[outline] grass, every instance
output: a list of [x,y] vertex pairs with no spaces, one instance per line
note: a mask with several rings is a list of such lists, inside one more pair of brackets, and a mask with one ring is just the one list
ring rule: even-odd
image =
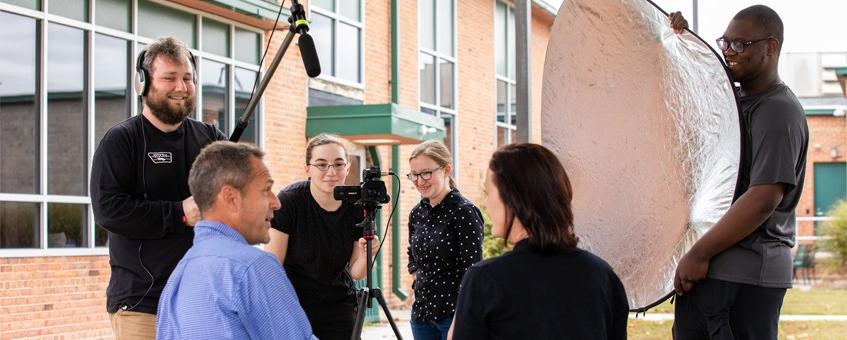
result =
[[[844,339],[844,334],[847,334],[847,322],[829,321],[782,321],[779,326],[779,339],[788,340],[813,339],[827,340]],[[672,321],[654,321],[636,320],[630,319],[628,323],[628,338],[642,340],[662,340],[671,338],[671,333]]]
[[[807,315],[847,315],[847,290],[813,290],[789,289],[786,294],[781,314],[786,315],[796,314]],[[647,312],[648,314],[653,313],[673,313],[673,307],[668,300]]]

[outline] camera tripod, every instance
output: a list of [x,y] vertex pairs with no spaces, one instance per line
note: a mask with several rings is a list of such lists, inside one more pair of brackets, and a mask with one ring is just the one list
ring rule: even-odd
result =
[[366,241],[366,286],[357,290],[356,294],[357,304],[357,313],[351,340],[360,340],[366,309],[372,306],[371,299],[376,299],[383,311],[397,339],[402,340],[402,338],[380,289],[372,287],[372,242],[375,237],[375,228],[374,223],[375,213],[379,206],[365,206],[365,218],[360,224],[363,228],[363,237]]

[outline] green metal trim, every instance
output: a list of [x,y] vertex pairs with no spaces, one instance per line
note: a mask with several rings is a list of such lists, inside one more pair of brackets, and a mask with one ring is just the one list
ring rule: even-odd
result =
[[836,67],[835,69],[834,67],[834,72],[835,72],[837,76],[843,76],[841,77],[847,76],[847,67]]
[[[400,286],[401,279],[400,252],[400,220],[399,211],[395,210],[392,216],[392,255],[392,293],[401,300],[406,300],[408,297],[406,293]],[[399,171],[400,167],[399,146],[392,144],[391,155],[392,169],[395,173]],[[392,193],[396,204],[399,208],[400,204],[400,197],[399,186],[392,185]],[[391,180],[398,180],[399,174],[394,178]]]
[[833,116],[836,109],[832,108],[822,108],[820,109],[804,109],[806,115],[809,116]]
[[[445,129],[443,120],[431,115],[400,107],[396,104],[368,104],[364,105],[314,106],[307,107],[307,120],[306,133],[307,137],[327,132],[343,136],[356,135],[394,135],[401,139],[425,140],[430,139],[443,139],[445,135]],[[436,129],[423,134],[419,133],[423,125]]]
[[398,0],[391,0],[391,77],[391,103],[395,104],[399,104],[399,55],[399,31]]
[[[271,20],[275,20],[279,11],[279,4],[270,1],[262,0],[205,0],[206,2],[216,6],[262,19]],[[287,9],[283,9],[281,17],[286,17],[290,16],[290,11]]]
[[[374,260],[375,262],[373,273],[373,283],[374,287],[382,287],[382,255],[381,251]],[[366,320],[370,322],[379,322],[379,304],[373,304],[372,307],[367,310]],[[376,146],[368,146],[367,150],[371,156],[373,165],[381,168],[381,160]],[[375,216],[375,232],[378,236],[382,237],[382,210]]]

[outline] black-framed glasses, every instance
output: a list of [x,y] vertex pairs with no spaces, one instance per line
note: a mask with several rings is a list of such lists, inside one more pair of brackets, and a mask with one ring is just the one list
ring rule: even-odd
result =
[[437,171],[445,167],[442,166],[435,169],[430,170],[426,170],[419,173],[415,173],[411,172],[406,175],[407,179],[408,179],[413,182],[417,180],[419,178],[423,180],[428,180],[432,178],[432,176],[433,172]]
[[722,51],[726,51],[731,48],[734,52],[739,53],[743,53],[746,47],[758,42],[765,41],[772,38],[771,36],[768,37],[749,41],[733,40],[728,40],[722,37],[717,39],[716,41],[718,48]]
[[308,165],[313,166],[319,170],[323,172],[327,171],[331,168],[337,171],[343,170],[348,164],[349,163],[340,162],[336,162],[338,163],[320,163],[310,164]]

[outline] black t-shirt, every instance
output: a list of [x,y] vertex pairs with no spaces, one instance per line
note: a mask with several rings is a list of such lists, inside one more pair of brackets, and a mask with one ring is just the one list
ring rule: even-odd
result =
[[301,181],[290,185],[282,190],[278,195],[282,207],[275,211],[272,226],[276,229],[289,235],[284,267],[291,282],[301,301],[351,301],[354,296],[355,286],[347,268],[348,263],[353,250],[353,245],[362,235],[362,229],[355,226],[363,219],[363,210],[345,200],[337,211],[327,211],[320,207],[311,194],[308,181]]
[[476,339],[626,339],[628,312],[629,308],[625,290],[621,282],[610,266],[603,260],[587,251],[578,249],[568,252],[541,254],[530,247],[528,241],[524,240],[517,243],[512,251],[502,256],[480,262],[470,267],[464,277],[458,299],[453,340]]
[[804,110],[792,91],[785,84],[779,84],[763,93],[741,98],[741,158],[739,166],[739,176],[735,192],[735,199],[741,196],[753,185],[782,183],[786,188],[783,198],[773,212],[754,232],[712,259],[708,277],[727,281],[774,288],[790,288],[792,279],[792,261],[790,249],[795,244],[796,221],[795,210],[803,189],[808,141],[808,128]]
[[482,259],[483,218],[479,209],[463,196],[454,187],[436,207],[431,206],[428,199],[424,198],[411,211],[409,217],[409,233],[408,266],[409,271],[416,274],[414,285],[415,299],[412,311],[412,320],[436,322],[454,312],[460,283],[468,267]]
[[112,313],[122,306],[137,305],[133,311],[155,314],[160,295],[173,269],[193,243],[193,229],[183,223],[182,201],[190,196],[187,179],[190,167],[202,148],[213,141],[227,139],[215,126],[187,118],[176,131],[161,132],[142,116],[138,115],[117,124],[106,133],[98,146],[93,159],[90,187],[95,221],[109,232],[108,242],[111,270],[111,275],[107,293],[107,310]]

